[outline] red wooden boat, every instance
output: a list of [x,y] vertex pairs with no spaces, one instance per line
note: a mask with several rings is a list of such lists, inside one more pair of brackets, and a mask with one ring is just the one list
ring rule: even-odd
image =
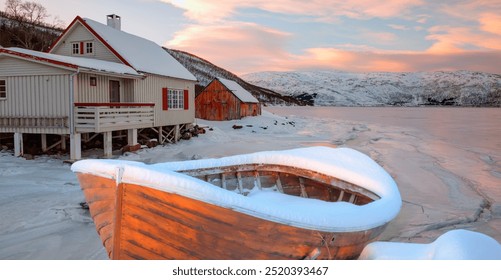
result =
[[73,164],[72,169],[78,177],[98,233],[111,259],[353,259],[358,257],[366,244],[376,240],[385,227],[400,211],[401,199],[395,182],[382,168],[365,155],[350,149],[334,149],[323,146],[284,151],[264,152],[223,158],[163,163],[147,165],[142,163],[116,160],[83,160]]

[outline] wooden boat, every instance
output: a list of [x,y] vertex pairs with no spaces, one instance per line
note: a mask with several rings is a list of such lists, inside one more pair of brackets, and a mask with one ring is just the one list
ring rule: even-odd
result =
[[72,164],[72,170],[76,173],[87,202],[98,233],[111,259],[353,259],[358,257],[366,244],[376,240],[389,221],[397,215],[401,206],[401,199],[395,182],[379,165],[363,154],[347,148],[310,147],[296,150],[264,152],[222,158],[163,163],[147,165],[142,163],[116,160],[83,160]]

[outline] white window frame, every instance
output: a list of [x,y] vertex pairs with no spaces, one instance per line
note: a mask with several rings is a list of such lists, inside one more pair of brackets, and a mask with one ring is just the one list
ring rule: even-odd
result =
[[71,46],[72,46],[72,54],[75,55],[80,55],[80,42],[73,42]]
[[7,80],[5,79],[0,79],[0,100],[4,100],[7,99]]
[[86,41],[88,42],[84,42],[85,52],[85,54],[94,54],[94,45],[92,41]]
[[168,110],[184,110],[184,90],[182,89],[170,89],[169,87],[168,92]]
[[88,55],[94,55],[95,53],[95,45],[93,41],[74,41],[76,42],[71,42],[71,54],[74,55],[81,55],[79,56]]

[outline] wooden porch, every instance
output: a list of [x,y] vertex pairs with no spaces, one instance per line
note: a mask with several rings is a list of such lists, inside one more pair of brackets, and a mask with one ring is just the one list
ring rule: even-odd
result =
[[75,129],[76,133],[94,132],[97,133],[130,129],[136,129],[148,127],[153,127],[154,121],[154,103],[75,103],[74,117]]

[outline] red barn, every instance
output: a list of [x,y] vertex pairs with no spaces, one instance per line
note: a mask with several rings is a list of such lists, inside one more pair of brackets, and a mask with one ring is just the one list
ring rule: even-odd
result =
[[208,84],[200,94],[196,96],[195,103],[196,118],[219,121],[225,120],[238,119],[247,116],[256,116],[261,114],[261,106],[259,102],[251,93],[247,91],[234,81],[221,78],[216,78]]

